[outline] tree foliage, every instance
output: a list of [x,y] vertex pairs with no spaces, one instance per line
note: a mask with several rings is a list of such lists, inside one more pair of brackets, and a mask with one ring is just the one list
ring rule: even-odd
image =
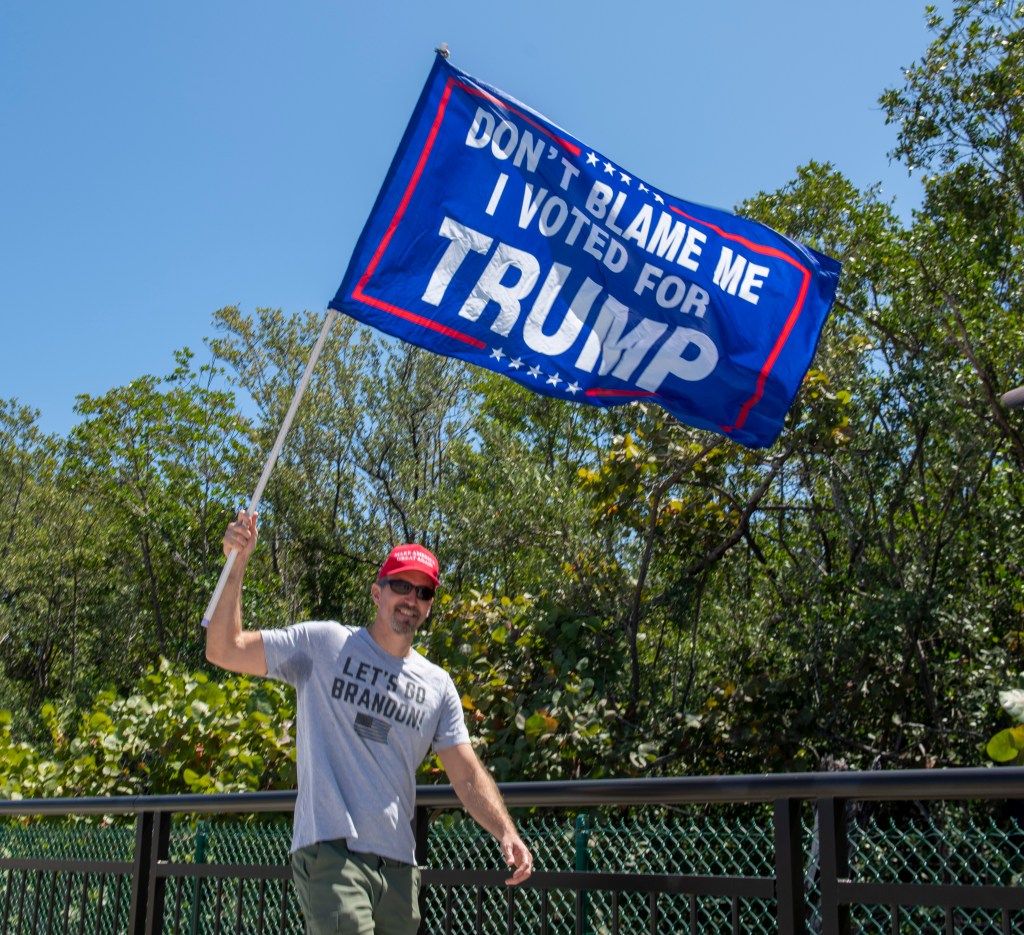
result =
[[[996,691],[1016,681],[1024,648],[1024,570],[1013,549],[1024,527],[1024,438],[1020,416],[1000,405],[1001,392],[1024,381],[1024,158],[1024,8],[999,0],[958,3],[948,21],[929,10],[932,43],[880,103],[898,134],[893,156],[922,179],[923,202],[907,221],[873,188],[858,190],[836,166],[809,162],[779,191],[756,193],[737,209],[843,261],[839,293],[814,361],[776,446],[751,452],[639,403],[603,410],[543,398],[490,374],[383,339],[347,320],[336,324],[261,506],[261,546],[249,567],[245,599],[248,624],[269,627],[308,617],[367,622],[369,582],[392,543],[418,539],[440,553],[445,587],[421,649],[453,671],[475,736],[500,779],[951,765],[1019,758],[1019,726],[1003,730]],[[235,788],[220,764],[244,757],[246,788],[288,783],[288,703],[268,684],[206,672],[196,623],[219,570],[222,526],[254,485],[321,323],[316,315],[225,308],[214,315],[216,366],[196,369],[187,351],[167,378],[148,376],[79,403],[80,424],[64,440],[40,433],[34,414],[12,401],[0,409],[0,685],[11,714],[0,725],[6,794],[75,792],[90,771],[105,790]]]

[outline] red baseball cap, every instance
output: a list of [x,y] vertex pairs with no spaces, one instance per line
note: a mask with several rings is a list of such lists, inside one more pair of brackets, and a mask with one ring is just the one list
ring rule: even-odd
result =
[[414,543],[397,545],[392,549],[387,559],[379,571],[378,580],[406,572],[416,571],[427,575],[432,581],[436,588],[439,584],[439,564],[436,558],[429,550],[422,546]]

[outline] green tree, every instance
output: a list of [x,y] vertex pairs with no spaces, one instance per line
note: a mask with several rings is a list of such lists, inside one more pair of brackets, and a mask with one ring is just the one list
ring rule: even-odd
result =
[[604,446],[610,441],[617,420],[611,413],[534,394],[509,380],[484,371],[472,372],[477,401],[466,432],[449,446],[437,500],[443,509],[439,517],[443,550],[451,555],[448,581],[456,592],[465,588],[494,589],[511,596],[525,591],[564,594],[571,580],[566,570],[583,555],[590,555],[601,548],[600,535],[589,526],[589,500],[578,474],[599,464]]
[[[847,412],[839,447],[796,445],[795,478],[777,506],[787,531],[776,539],[786,556],[766,549],[783,602],[772,610],[775,649],[789,645],[791,653],[720,684],[708,701],[704,727],[755,755],[809,747],[809,761],[921,765],[974,762],[990,729],[995,688],[1020,651],[1021,577],[1011,549],[1021,527],[1020,423],[998,405],[1000,390],[1019,381],[1022,356],[1020,250],[1021,210],[1021,9],[1004,3],[959,3],[949,23],[932,14],[936,39],[921,61],[905,71],[905,86],[882,96],[889,119],[901,128],[896,155],[925,175],[925,202],[907,231],[884,216],[885,207],[845,195],[823,201],[824,189],[806,173],[794,188],[752,200],[744,210],[845,259],[842,293],[810,377]],[[819,402],[806,389],[798,405]],[[793,416],[813,427],[803,407]],[[767,721],[786,729],[764,730]]]
[[72,431],[61,468],[88,514],[99,517],[109,595],[92,622],[103,629],[107,650],[116,645],[120,685],[128,684],[160,655],[199,658],[201,642],[198,620],[221,567],[219,542],[227,516],[223,505],[241,500],[234,465],[240,457],[248,431],[229,392],[215,388],[216,372],[208,367],[193,369],[189,351],[180,351],[176,370],[164,380],[149,375],[97,397],[81,396],[76,411],[85,418]]
[[[353,541],[358,475],[355,467],[356,431],[363,414],[356,390],[367,352],[349,319],[337,321],[326,342],[260,507],[263,546],[257,558],[266,557],[265,574],[251,565],[246,580],[275,590],[280,606],[262,621],[286,622],[307,615],[345,614],[350,609],[356,580],[369,573]],[[252,492],[276,438],[323,322],[311,314],[285,316],[281,311],[261,308],[251,318],[232,306],[216,312],[213,323],[223,334],[209,342],[212,350],[233,372],[234,382],[255,407],[255,427],[250,448],[238,474]]]
[[[356,622],[365,618],[368,585],[393,542],[416,540],[437,547],[442,511],[437,494],[450,448],[467,431],[467,378],[463,365],[412,348],[384,341],[345,317],[334,324],[264,498],[262,530],[283,595],[287,619],[328,614]],[[279,311],[260,309],[252,319],[229,307],[217,313],[216,322],[227,334],[210,343],[214,351],[234,370],[237,383],[256,403],[260,419],[249,473],[256,478],[256,459],[269,452],[321,323],[311,314],[285,316]]]
[[37,414],[11,401],[0,408],[0,646],[3,695],[16,714],[16,723],[25,724],[28,712],[46,698],[73,692],[80,683],[88,682],[104,654],[90,625],[92,609],[103,603],[108,587],[103,581],[103,542],[105,535],[100,519],[85,507],[82,496],[63,471],[64,444],[60,439],[42,434],[36,424]]
[[[442,660],[452,669],[472,734],[481,747],[481,757],[499,780],[597,778],[637,768],[643,761],[642,741],[623,736],[622,723],[608,703],[605,691],[620,667],[617,655],[600,638],[601,621],[566,610],[545,597],[515,596],[472,593],[458,599],[444,598],[420,644],[429,657]],[[438,761],[431,759],[420,772],[428,782],[441,772]]]

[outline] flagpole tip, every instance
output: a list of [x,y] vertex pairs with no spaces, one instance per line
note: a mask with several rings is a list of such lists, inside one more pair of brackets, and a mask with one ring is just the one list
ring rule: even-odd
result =
[[442,42],[439,47],[435,48],[434,51],[439,54],[444,58],[448,60],[450,53],[447,42]]

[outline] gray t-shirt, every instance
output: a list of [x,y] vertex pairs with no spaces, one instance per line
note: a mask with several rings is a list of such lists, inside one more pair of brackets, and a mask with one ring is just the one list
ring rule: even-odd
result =
[[449,674],[414,650],[405,659],[392,656],[377,645],[365,628],[345,626],[331,620],[297,624],[283,629],[261,631],[269,676],[294,685],[297,691],[297,756],[298,792],[294,818],[292,850],[324,840],[347,839],[348,848],[414,864],[415,845],[412,827],[415,804],[415,772],[432,746],[435,751],[470,741],[458,693]]

